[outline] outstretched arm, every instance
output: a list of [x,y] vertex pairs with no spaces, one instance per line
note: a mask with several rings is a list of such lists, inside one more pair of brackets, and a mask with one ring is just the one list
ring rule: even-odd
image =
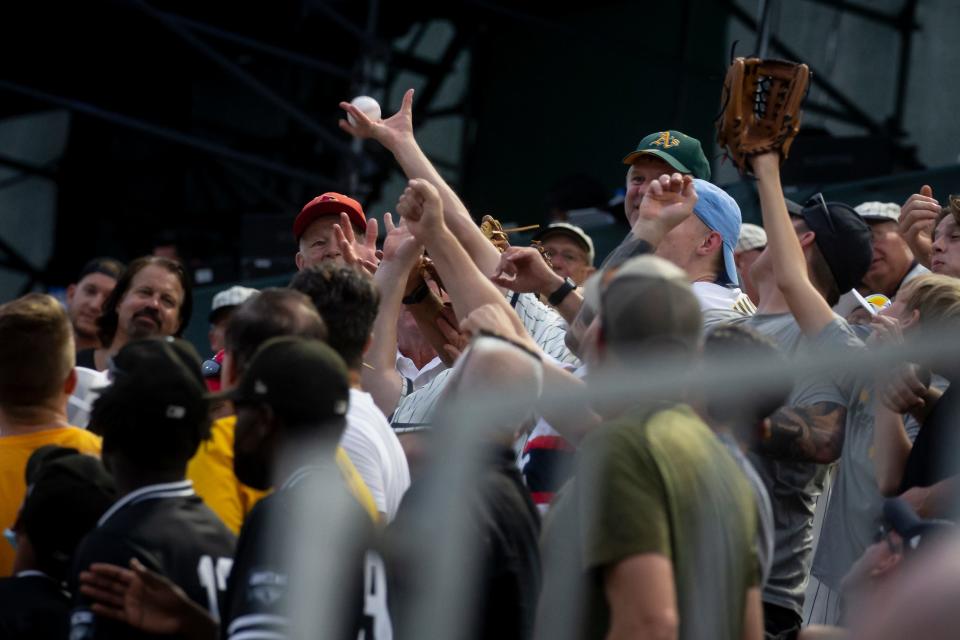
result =
[[447,225],[444,209],[437,189],[428,181],[421,179],[412,179],[398,202],[397,210],[403,217],[411,232],[427,249],[450,297],[458,320],[462,321],[470,312],[486,304],[492,304],[510,309],[507,301],[490,281],[471,260],[467,252]]
[[369,366],[362,369],[362,383],[365,390],[370,393],[379,409],[387,416],[393,413],[402,391],[403,378],[396,369],[397,329],[405,285],[409,273],[422,255],[422,246],[409,232],[404,225],[394,227],[391,214],[387,213],[384,219],[387,235],[384,242],[383,258],[374,276],[374,282],[380,293],[381,299],[374,325],[371,343],[365,355],[365,361]]
[[485,275],[493,273],[499,260],[499,252],[482,234],[464,204],[431,163],[418,144],[413,133],[412,113],[413,89],[408,89],[404,95],[400,110],[388,119],[380,121],[373,121],[349,102],[341,102],[339,106],[352,115],[356,122],[353,126],[346,120],[339,120],[340,128],[358,138],[370,138],[376,140],[392,153],[408,179],[422,179],[433,185],[438,191],[450,231],[464,246],[471,259]]
[[833,311],[809,279],[806,262],[801,245],[788,213],[780,181],[780,154],[775,152],[756,156],[751,162],[758,181],[758,189],[764,226],[768,237],[767,251],[771,254],[776,282],[792,314],[806,336],[815,337],[834,319]]
[[[630,234],[631,245],[641,240],[651,250],[655,250],[667,233],[690,215],[693,211],[697,198],[692,177],[674,173],[671,177],[665,174],[650,184],[641,204],[639,217]],[[496,271],[491,279],[497,285],[513,291],[536,293],[548,297],[563,284],[563,278],[549,268],[536,249],[527,247],[510,247],[500,257]],[[584,300],[579,292],[573,291],[554,307],[571,328]]]

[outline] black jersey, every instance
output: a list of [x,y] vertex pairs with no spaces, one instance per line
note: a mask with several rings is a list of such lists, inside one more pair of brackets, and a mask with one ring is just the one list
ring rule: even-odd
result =
[[0,640],[42,640],[67,637],[70,606],[70,598],[58,582],[42,573],[35,571],[24,571],[15,577],[0,579]]
[[219,600],[226,588],[235,546],[235,537],[194,492],[190,481],[184,481],[151,485],[132,492],[121,498],[103,515],[98,524],[81,542],[74,558],[71,583],[75,601],[70,620],[70,640],[84,640],[90,638],[144,638],[153,637],[111,620],[95,616],[90,609],[90,601],[76,589],[79,573],[95,562],[104,562],[127,567],[134,556],[148,568],[165,576],[180,587],[195,602],[209,611],[215,618],[219,618]]
[[[261,500],[254,508],[243,525],[225,600],[221,631],[222,637],[231,640],[246,638],[286,638],[297,612],[291,610],[295,603],[311,600],[293,592],[294,586],[322,574],[309,558],[299,557],[290,549],[288,533],[292,522],[297,526],[310,526],[298,517],[303,515],[302,501],[318,494],[320,489],[315,467],[306,467],[295,472],[279,491]],[[385,566],[376,549],[376,532],[372,520],[343,486],[338,486],[351,528],[349,539],[340,544],[332,544],[318,533],[315,550],[329,558],[340,558],[345,564],[336,581],[336,602],[331,603],[340,621],[343,639],[388,640],[392,639],[392,627],[387,606],[387,584]]]
[[[463,636],[474,640],[528,640],[532,636],[541,582],[541,567],[539,545],[540,522],[538,512],[516,466],[514,452],[508,447],[494,447],[486,452],[482,467],[462,500],[468,507],[470,525],[476,533],[473,551],[476,555],[475,596],[472,607],[472,619],[464,624],[470,631]],[[438,481],[429,471],[414,482],[406,493],[396,518],[388,529],[389,542],[387,558],[391,592],[397,615],[398,637],[406,639],[420,638],[417,633],[406,626],[410,622],[402,617],[423,594],[426,587],[416,566],[411,565],[407,547],[415,540],[424,545],[433,544],[433,540],[419,537],[417,532],[427,526],[441,530],[447,516],[430,503],[429,485]]]

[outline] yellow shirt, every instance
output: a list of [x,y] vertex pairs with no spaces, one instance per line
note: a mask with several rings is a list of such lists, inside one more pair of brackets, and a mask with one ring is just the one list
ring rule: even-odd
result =
[[[70,426],[22,434],[5,436],[0,437],[0,530],[11,528],[15,522],[26,493],[25,467],[30,455],[37,449],[46,445],[55,445],[77,449],[81,453],[99,456],[101,449],[101,438],[85,430]],[[14,548],[5,540],[0,540],[0,577],[6,577],[12,574],[14,557]]]
[[[256,503],[270,492],[255,490],[243,484],[236,478],[233,465],[236,416],[228,416],[215,421],[212,426],[210,439],[202,443],[187,468],[187,478],[193,481],[194,490],[234,533],[239,533],[244,520]],[[380,519],[372,495],[343,449],[338,447],[336,454],[337,464],[350,491],[375,522]]]
[[194,490],[234,534],[238,534],[244,520],[257,501],[269,493],[251,488],[243,484],[236,478],[233,465],[234,453],[234,435],[236,416],[228,416],[214,421],[211,430],[211,437],[201,444],[197,452],[188,464],[186,477],[193,482]]

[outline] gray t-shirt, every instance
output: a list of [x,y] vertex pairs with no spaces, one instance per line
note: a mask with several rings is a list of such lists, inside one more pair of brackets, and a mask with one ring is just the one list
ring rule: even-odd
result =
[[[813,544],[813,519],[817,497],[822,493],[827,466],[821,464],[774,459],[751,451],[749,458],[766,485],[772,503],[775,526],[775,549],[771,574],[763,592],[764,601],[793,611],[802,616],[804,594],[809,577]],[[742,320],[747,326],[768,337],[789,357],[801,349],[830,345],[833,349],[840,345],[858,347],[863,345],[844,320],[838,317],[822,331],[815,341],[807,340],[791,314],[758,315]],[[849,407],[852,385],[849,379],[832,379],[828,376],[816,375],[796,380],[786,406],[800,407],[827,402]]]
[[[877,400],[873,386],[869,381],[860,381],[853,395],[853,403],[848,410],[844,445],[811,572],[831,589],[839,590],[842,579],[872,542],[882,514],[883,497],[878,489],[873,461],[875,412]],[[912,443],[921,427],[911,415],[904,417],[905,430]],[[932,386],[942,391],[949,385],[941,376],[934,376]]]

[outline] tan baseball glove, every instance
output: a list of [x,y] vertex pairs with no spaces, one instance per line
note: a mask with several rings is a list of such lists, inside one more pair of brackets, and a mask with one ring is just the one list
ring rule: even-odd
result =
[[791,145],[800,128],[801,108],[809,84],[810,72],[807,65],[784,61],[737,57],[729,68],[724,82],[722,112],[717,122],[717,141],[742,174],[751,174],[749,157],[778,150],[782,162],[786,159]]

